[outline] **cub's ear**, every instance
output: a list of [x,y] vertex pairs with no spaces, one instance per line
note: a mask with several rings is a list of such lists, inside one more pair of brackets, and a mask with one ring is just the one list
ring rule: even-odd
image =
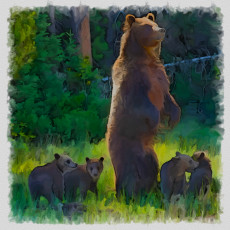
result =
[[104,157],[100,157],[99,161],[100,160],[102,163],[104,161]]
[[180,152],[176,152],[176,156],[178,157],[182,154]]
[[126,22],[129,24],[130,28],[135,21],[135,16],[130,14],[129,14],[127,15],[126,16]]
[[176,163],[180,160],[180,157],[173,157],[172,160],[175,164]]
[[85,159],[87,163],[90,159],[88,157],[85,158]]
[[202,152],[199,157],[198,160],[202,160],[205,156],[205,154],[206,153]]
[[60,157],[61,156],[57,153],[55,153],[54,156],[57,161]]
[[155,21],[155,17],[154,14],[150,13],[149,12],[147,16],[146,16],[149,20],[154,21]]

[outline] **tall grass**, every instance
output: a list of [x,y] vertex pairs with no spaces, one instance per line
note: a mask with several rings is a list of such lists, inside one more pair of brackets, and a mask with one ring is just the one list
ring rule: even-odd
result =
[[[214,177],[209,196],[205,200],[201,198],[196,199],[187,196],[175,204],[171,203],[166,210],[160,190],[156,191],[127,204],[125,197],[120,197],[118,201],[115,194],[115,185],[114,183],[115,177],[113,168],[107,148],[105,140],[103,140],[97,144],[91,144],[87,142],[83,142],[78,144],[56,146],[52,145],[38,147],[28,145],[20,141],[12,141],[12,148],[13,150],[9,165],[12,173],[11,179],[12,183],[11,188],[11,210],[10,219],[17,222],[28,221],[32,221],[38,223],[68,223],[67,219],[63,217],[61,213],[49,208],[45,199],[41,199],[41,205],[47,209],[36,209],[30,197],[27,180],[29,174],[34,167],[44,164],[53,160],[54,153],[60,153],[67,152],[74,161],[80,164],[85,164],[85,157],[95,158],[104,157],[104,169],[98,182],[98,188],[99,194],[97,199],[93,193],[89,192],[84,202],[87,207],[87,211],[82,214],[74,214],[72,221],[75,223],[92,223],[139,222],[148,223],[154,221],[166,221],[171,219],[175,221],[185,220],[190,221],[201,218],[203,220],[218,220],[220,212],[219,192],[220,188],[220,184],[219,180],[221,167],[221,154],[213,154],[216,149],[212,151],[211,144],[209,147],[209,151],[208,155],[212,163],[213,177]],[[158,157],[160,166],[174,156],[176,151],[180,151],[185,154],[191,155],[198,150],[197,145],[189,146],[184,146],[179,142],[173,141],[169,135],[163,142],[157,142],[154,147]]]

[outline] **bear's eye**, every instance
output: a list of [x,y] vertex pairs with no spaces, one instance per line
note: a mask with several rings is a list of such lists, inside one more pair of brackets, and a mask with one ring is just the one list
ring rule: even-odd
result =
[[93,167],[90,167],[91,172],[93,169]]
[[99,171],[99,167],[97,167],[98,172]]
[[65,161],[68,163],[66,164],[70,164],[70,160]]

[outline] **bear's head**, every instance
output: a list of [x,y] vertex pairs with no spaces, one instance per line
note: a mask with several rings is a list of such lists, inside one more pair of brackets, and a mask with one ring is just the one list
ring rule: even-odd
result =
[[135,16],[130,14],[127,15],[126,18],[123,28],[124,34],[129,34],[129,36],[133,36],[135,41],[143,48],[146,49],[147,52],[152,54],[153,56],[153,51],[155,52],[154,55],[158,57],[160,53],[160,47],[161,43],[165,36],[165,29],[161,28],[156,24],[154,14],[150,13],[145,17],[139,18],[135,18]]
[[187,171],[185,172],[193,172],[195,168],[197,168],[199,165],[199,163],[193,160],[190,156],[183,154],[179,153],[181,152],[176,152],[176,157],[174,157],[173,156],[172,161],[177,164],[178,168],[179,171],[183,172]]
[[86,167],[87,171],[91,177],[92,177],[93,181],[97,181],[99,179],[100,175],[102,173],[103,167],[103,163],[104,159],[105,158],[101,157],[98,159],[91,159],[87,157],[86,158]]
[[204,159],[208,159],[206,160],[210,161],[207,156],[207,153],[204,151],[197,151],[196,153],[195,151],[192,157],[194,160],[199,162],[200,161]]
[[211,162],[207,155],[207,152],[205,151],[198,151],[194,153],[192,157],[195,161],[199,162],[199,166],[202,166],[200,167],[207,165],[211,167]]
[[77,165],[77,164],[73,162],[73,160],[67,155],[63,154],[59,155],[60,154],[56,153],[54,155],[56,163],[56,164],[58,168],[62,173],[63,174],[67,173],[65,172],[69,172],[71,171],[78,166]]

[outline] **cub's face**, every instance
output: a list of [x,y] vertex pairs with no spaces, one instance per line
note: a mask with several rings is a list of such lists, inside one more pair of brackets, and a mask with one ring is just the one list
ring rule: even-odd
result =
[[157,46],[159,42],[160,42],[164,39],[165,33],[165,29],[161,28],[156,24],[154,15],[150,12],[146,17],[140,18],[136,18],[132,15],[127,15],[126,17],[125,28],[129,27],[130,30],[134,33],[135,37],[140,44],[144,47],[153,47]]
[[195,168],[197,168],[199,165],[199,163],[193,160],[190,156],[176,152],[176,157],[173,158],[173,160],[178,162],[178,165],[180,165],[181,169],[187,172],[193,172]]
[[73,162],[73,161],[69,156],[64,154],[60,155],[56,153],[54,156],[56,160],[58,166],[61,170],[63,173],[63,174],[67,172],[69,172],[76,168],[77,166],[77,164]]
[[209,159],[207,157],[207,153],[204,151],[198,151],[194,153],[192,157],[195,161],[200,161],[204,159]]
[[86,156],[86,161],[87,165],[86,168],[88,172],[95,182],[96,181],[98,180],[103,169],[103,162],[104,158],[102,157],[99,159],[90,159],[87,157]]

